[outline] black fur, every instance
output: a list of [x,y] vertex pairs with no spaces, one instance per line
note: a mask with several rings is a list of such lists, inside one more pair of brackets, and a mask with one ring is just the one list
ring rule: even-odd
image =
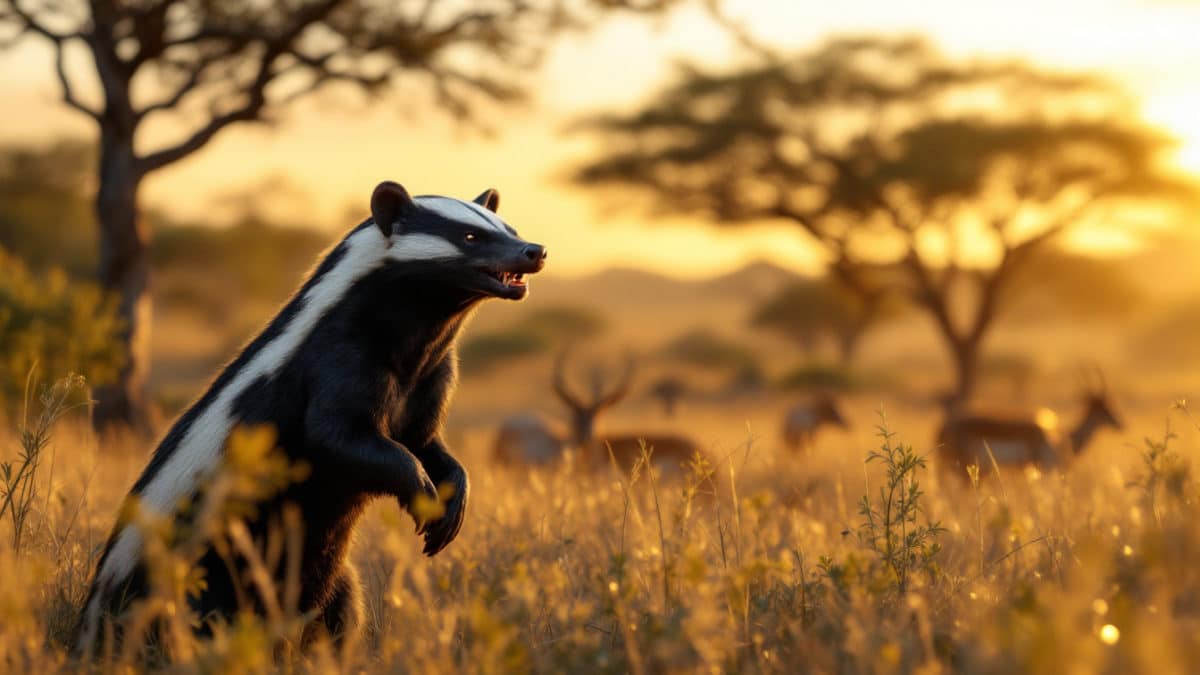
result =
[[[297,508],[303,523],[299,610],[316,613],[324,630],[336,635],[358,624],[358,577],[345,559],[361,509],[375,496],[392,496],[411,511],[416,496],[437,497],[436,485],[453,486],[443,517],[418,525],[427,555],[435,555],[454,539],[462,524],[470,492],[466,472],[441,439],[442,424],[457,376],[455,342],[471,310],[485,297],[524,297],[494,278],[497,272],[530,273],[542,269],[545,250],[506,233],[448,219],[415,206],[399,186],[381,185],[372,201],[373,211],[395,221],[394,232],[434,234],[460,247],[464,256],[450,260],[389,262],[362,277],[328,310],[279,369],[252,382],[236,398],[232,407],[237,424],[270,424],[277,431],[277,444],[291,459],[309,466],[309,477],[259,505],[246,524],[254,541],[265,541],[269,529],[282,521],[285,508]],[[147,488],[203,412],[264,347],[283,334],[304,306],[304,295],[349,254],[345,240],[325,258],[289,303],[216,379],[204,395],[173,425],[131,491],[135,496]],[[192,608],[202,617],[230,617],[253,592],[249,582],[230,570],[228,563],[211,545],[198,559],[207,586]],[[91,593],[107,593],[106,613],[117,616],[132,600],[147,594],[146,570],[140,565],[114,589],[100,589],[94,581]],[[494,207],[499,198],[490,190],[479,197]],[[377,225],[369,219],[350,233]],[[120,522],[109,541],[110,549],[121,528]],[[471,232],[470,246],[461,242]]]

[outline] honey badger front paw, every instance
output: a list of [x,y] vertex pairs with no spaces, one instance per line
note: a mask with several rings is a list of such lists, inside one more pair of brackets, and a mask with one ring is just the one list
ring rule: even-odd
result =
[[413,518],[418,534],[424,532],[430,521],[441,515],[442,507],[439,500],[437,487],[424,469],[418,466],[414,470],[413,484],[405,495],[398,498],[401,507],[407,511]]
[[445,475],[440,477],[439,488],[443,501],[444,511],[440,516],[428,523],[424,531],[425,543],[423,551],[427,556],[435,555],[448,545],[459,533],[464,520],[469,493],[469,482],[465,469],[456,462],[448,470]]

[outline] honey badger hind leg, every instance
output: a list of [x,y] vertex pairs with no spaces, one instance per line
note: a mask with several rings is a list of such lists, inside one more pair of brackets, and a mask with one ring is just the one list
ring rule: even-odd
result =
[[339,648],[357,639],[362,630],[364,621],[363,592],[359,575],[356,568],[352,564],[345,562],[334,579],[330,599],[320,613],[305,629],[303,639],[304,646],[308,646],[321,636],[327,636],[335,646]]

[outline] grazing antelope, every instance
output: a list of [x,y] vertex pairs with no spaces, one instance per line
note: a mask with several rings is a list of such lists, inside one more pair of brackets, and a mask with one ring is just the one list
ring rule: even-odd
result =
[[990,471],[992,464],[988,449],[999,466],[1020,466],[1031,465],[1041,468],[1051,468],[1068,463],[1086,447],[1100,429],[1107,427],[1122,430],[1123,424],[1113,411],[1109,395],[1105,387],[1084,392],[1083,399],[1084,415],[1063,439],[1051,423],[1040,419],[1011,418],[950,412],[939,433],[937,450],[942,467],[959,472],[972,463],[978,465],[983,473]]
[[508,418],[501,426],[493,447],[493,456],[499,461],[539,464],[559,455],[568,447],[580,449],[586,464],[597,465],[606,463],[611,449],[612,455],[622,469],[629,469],[641,455],[643,444],[652,451],[651,459],[656,466],[676,470],[698,452],[704,454],[697,443],[681,435],[655,433],[596,434],[596,418],[604,411],[616,405],[630,393],[635,373],[634,361],[629,357],[615,382],[608,383],[601,368],[593,368],[589,396],[579,395],[567,382],[566,367],[567,353],[564,349],[555,360],[552,383],[554,392],[569,412],[569,428],[564,433],[554,422],[536,414],[522,414]]
[[848,424],[840,412],[832,396],[826,394],[822,394],[809,403],[794,406],[788,410],[784,420],[783,437],[786,447],[790,450],[809,450],[813,447],[816,432],[821,426],[828,425],[844,429],[848,428]]
[[503,421],[496,435],[493,445],[493,457],[498,463],[512,465],[522,464],[535,465],[549,464],[559,459],[566,447],[568,435],[562,428],[559,422],[537,412],[524,412],[510,416]]

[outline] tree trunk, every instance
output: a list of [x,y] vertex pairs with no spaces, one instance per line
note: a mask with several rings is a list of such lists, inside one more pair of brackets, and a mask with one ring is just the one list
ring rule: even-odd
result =
[[850,326],[844,328],[837,332],[836,339],[840,366],[845,369],[851,368],[855,359],[862,340],[866,333],[869,326],[868,321],[859,321]]
[[817,348],[818,335],[814,332],[810,331],[801,331],[794,334],[793,338],[800,350],[806,361],[811,361]]
[[977,382],[979,355],[979,341],[964,340],[952,342],[952,352],[955,369],[955,386],[948,398],[947,406],[949,410],[956,411],[964,409],[975,392]]
[[149,264],[146,238],[139,219],[138,192],[142,176],[136,162],[132,138],[102,130],[100,146],[99,186],[96,201],[96,211],[99,230],[100,259],[99,280],[104,288],[119,297],[119,313],[124,325],[122,336],[124,361],[116,382],[98,388],[95,393],[97,400],[94,419],[97,428],[125,425],[144,430],[149,426],[145,402],[145,381],[149,359],[151,306],[149,294]]

